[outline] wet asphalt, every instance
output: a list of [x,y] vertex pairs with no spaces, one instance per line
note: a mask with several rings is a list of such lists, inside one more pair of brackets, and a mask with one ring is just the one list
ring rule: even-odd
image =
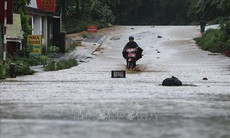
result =
[[[97,45],[97,41],[86,41],[83,47],[79,47],[70,55],[84,61],[77,66],[70,69],[51,72],[39,72],[31,76],[23,76],[0,81],[0,138],[7,138],[103,138],[194,138],[230,138],[230,58],[222,55],[204,51],[197,47],[193,38],[200,36],[198,26],[113,26],[110,31],[103,32],[106,39],[101,43]],[[133,70],[127,70],[125,67],[125,60],[122,58],[121,51],[126,43],[129,35],[133,35],[136,41],[144,50],[144,55],[142,59],[137,62],[138,66]],[[163,79],[174,76],[183,81],[183,86],[175,87],[165,87],[161,85]],[[126,70],[126,78],[111,78],[111,70]],[[94,50],[99,47],[99,50]]]

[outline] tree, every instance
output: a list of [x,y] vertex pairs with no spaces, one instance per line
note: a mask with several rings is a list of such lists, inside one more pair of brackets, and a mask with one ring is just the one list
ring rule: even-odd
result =
[[213,20],[217,18],[220,20],[221,25],[221,29],[225,31],[226,34],[230,35],[230,11],[230,0],[194,0],[190,0],[190,8],[189,13],[190,15],[194,14],[199,17],[205,17],[206,20]]
[[121,1],[118,5],[117,3],[116,8],[114,11],[117,21],[118,24],[186,24],[187,22],[187,14],[186,16],[188,5],[189,0],[178,0],[171,2],[173,1],[165,0],[127,0],[125,1]]
[[76,19],[81,20],[84,18],[97,19],[101,19],[101,17],[108,18],[108,16],[113,16],[110,7],[106,4],[108,3],[114,6],[115,4],[112,2],[117,2],[117,0],[108,1],[102,0],[65,0],[67,1],[60,0],[56,0],[58,9],[62,9],[62,13],[64,18],[67,17],[73,17]]
[[199,17],[205,17],[206,19],[207,20],[211,20],[220,17],[229,16],[229,12],[228,12],[230,8],[229,0],[190,0],[190,4],[189,15],[193,15],[194,14]]

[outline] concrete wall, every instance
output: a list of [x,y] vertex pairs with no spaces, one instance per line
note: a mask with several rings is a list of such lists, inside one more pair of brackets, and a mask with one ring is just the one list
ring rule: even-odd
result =
[[48,20],[46,16],[42,17],[43,20],[42,21],[42,31],[43,41],[42,39],[43,43],[43,47],[42,45],[44,51],[43,52],[49,51],[48,50],[48,46],[47,48],[48,44]]
[[34,16],[32,21],[33,21],[32,25],[33,24],[32,28],[33,30],[32,34],[35,35],[42,35],[42,17],[40,16]]

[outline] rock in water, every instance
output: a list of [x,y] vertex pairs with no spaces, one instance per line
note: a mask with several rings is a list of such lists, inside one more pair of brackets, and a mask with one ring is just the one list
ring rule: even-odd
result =
[[173,78],[167,78],[162,82],[162,86],[182,86],[182,82],[177,78],[173,76],[171,77]]

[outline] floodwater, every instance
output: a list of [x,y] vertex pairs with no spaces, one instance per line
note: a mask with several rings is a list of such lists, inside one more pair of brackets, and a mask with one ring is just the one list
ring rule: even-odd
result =
[[[103,138],[194,138],[230,138],[230,58],[219,54],[215,54],[202,50],[197,47],[193,38],[200,36],[199,31],[199,26],[116,26],[101,32],[106,38],[102,44],[87,42],[65,57],[74,57],[82,61],[79,66],[74,67],[70,69],[52,72],[39,72],[31,76],[24,76],[11,79],[1,80],[0,85],[0,138],[7,138]],[[130,71],[125,68],[125,61],[121,55],[121,51],[126,43],[129,35],[133,35],[136,41],[144,50],[144,55],[142,59],[138,61],[138,65],[136,69]],[[174,76],[183,81],[183,86],[177,87],[165,87],[161,86],[162,80]],[[111,70],[126,70],[126,78],[111,78]],[[99,50],[93,52],[96,47],[100,46]]]

